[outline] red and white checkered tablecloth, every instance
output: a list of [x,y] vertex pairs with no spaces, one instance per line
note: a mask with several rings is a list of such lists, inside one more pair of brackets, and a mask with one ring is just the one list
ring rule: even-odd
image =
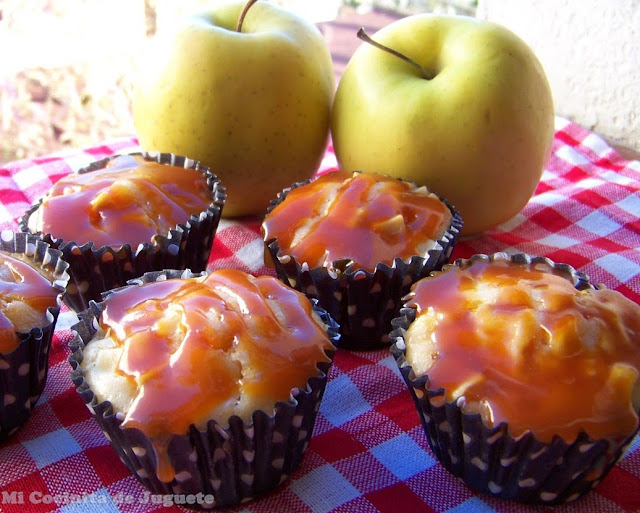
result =
[[[430,452],[411,398],[388,350],[357,354],[338,350],[311,442],[300,467],[277,491],[232,510],[250,513],[273,512],[406,512],[538,512],[552,509],[529,507],[476,494],[442,468]],[[453,257],[467,257],[476,252],[528,252],[572,265],[592,278],[640,303],[640,161],[624,161],[599,136],[558,117],[553,153],[534,197],[518,216],[498,228],[475,238],[460,241]],[[139,513],[163,510],[162,498],[149,495],[120,461],[70,383],[67,344],[75,315],[66,308],[61,315],[52,350],[47,388],[27,424],[14,437],[0,446],[0,512],[116,512]],[[0,166],[0,229],[16,229],[18,217],[58,179],[93,160],[115,153],[136,150],[136,140],[129,137],[98,146]],[[623,458],[596,490],[570,505],[553,509],[563,512],[640,512],[640,436],[636,438]],[[264,267],[258,219],[222,221],[210,260],[210,268],[235,267],[257,274],[272,272]],[[335,168],[335,159],[329,147],[321,171]],[[172,505],[166,511],[188,511],[180,506]]]

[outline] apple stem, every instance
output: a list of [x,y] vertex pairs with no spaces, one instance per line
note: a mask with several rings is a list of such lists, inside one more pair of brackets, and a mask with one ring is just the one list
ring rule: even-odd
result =
[[245,18],[248,11],[258,0],[249,0],[245,5],[239,17],[236,30],[237,32],[241,32],[242,30],[242,26]]
[[429,74],[424,68],[414,61],[405,55],[378,42],[372,39],[366,32],[362,26],[357,33],[357,37],[363,41],[379,49],[387,52],[401,59],[410,64],[418,70],[424,79],[429,80],[433,79],[434,75]]

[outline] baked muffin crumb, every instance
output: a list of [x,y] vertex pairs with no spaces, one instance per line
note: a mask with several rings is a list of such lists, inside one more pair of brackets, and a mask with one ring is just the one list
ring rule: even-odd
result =
[[47,317],[47,308],[57,306],[57,299],[60,292],[52,284],[52,276],[47,276],[44,270],[35,268],[17,254],[10,256],[5,253],[0,253],[0,352],[5,353],[14,350],[19,342],[18,333],[27,333],[33,328],[42,328],[52,322]]
[[464,269],[454,266],[444,272],[418,282],[407,306],[417,308],[417,317],[405,334],[406,358],[417,376],[428,375],[431,388],[444,387],[448,401],[463,397],[465,413],[480,413],[489,427],[507,421],[511,435],[516,436],[530,429],[539,439],[548,441],[556,434],[571,442],[582,428],[595,438],[627,435],[637,429],[640,387],[640,306],[617,292],[605,289],[577,290],[571,281],[556,274],[497,260],[491,263],[477,261]]

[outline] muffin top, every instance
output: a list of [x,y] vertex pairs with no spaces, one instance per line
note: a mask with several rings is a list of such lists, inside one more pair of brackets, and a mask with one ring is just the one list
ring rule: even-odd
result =
[[16,333],[27,333],[34,328],[42,328],[49,324],[46,313],[48,308],[58,306],[57,299],[61,291],[53,287],[51,276],[47,277],[45,272],[36,269],[17,254],[12,255],[0,251],[0,353],[6,354],[15,350],[21,340]]
[[305,389],[309,377],[321,375],[317,364],[330,361],[325,351],[333,349],[326,326],[313,310],[312,304],[306,297],[270,276],[254,277],[238,270],[224,269],[197,278],[165,280],[117,289],[105,299],[97,333],[88,343],[83,352],[82,366],[85,379],[99,401],[110,400],[116,412],[124,413],[123,427],[136,427],[156,441],[170,434],[186,434],[191,423],[203,429],[211,418],[225,426],[233,414],[250,423],[253,411],[260,410],[272,414],[276,402],[289,400],[293,388]]
[[141,156],[121,155],[110,160],[104,168],[84,173],[74,173],[61,178],[44,197],[40,206],[29,218],[28,224],[30,231],[50,234],[57,238],[82,244],[93,241],[95,248],[105,246],[117,247],[128,244],[135,248],[142,242],[151,242],[156,234],[166,235],[179,223],[186,223],[190,216],[206,211],[213,199],[202,171],[148,161]]
[[349,259],[355,268],[373,271],[378,263],[392,264],[396,256],[406,260],[413,256],[425,256],[443,235],[451,222],[452,214],[447,205],[425,187],[418,187],[411,183],[376,174],[340,171],[336,171],[324,175],[310,183],[290,190],[284,200],[267,215],[261,228],[266,242],[276,239],[282,253],[293,256],[300,263],[306,262],[310,267],[332,267],[334,260]]
[[416,318],[405,334],[406,358],[417,376],[428,374],[429,389],[444,388],[448,402],[464,397],[463,412],[480,414],[489,428],[507,421],[510,434],[515,437],[530,429],[540,441],[550,441],[556,434],[571,443],[582,429],[593,438],[628,436],[637,428],[640,405],[640,306],[614,290],[577,290],[569,279],[554,273],[548,264],[517,264],[504,260],[489,262],[478,260],[463,268],[455,266],[416,283],[406,305],[417,309]]

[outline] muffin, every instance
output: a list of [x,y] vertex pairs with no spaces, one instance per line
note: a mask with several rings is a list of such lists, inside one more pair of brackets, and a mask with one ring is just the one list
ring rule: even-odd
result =
[[638,414],[640,410],[640,307],[618,292],[592,286],[585,275],[564,264],[556,264],[545,258],[500,254],[475,256],[468,260],[460,260],[414,285],[399,318],[394,320],[392,351],[412,395],[432,450],[444,467],[475,489],[494,496],[526,502],[553,505],[575,500],[597,485],[611,469],[638,431]]
[[60,257],[61,253],[33,235],[3,231],[0,235],[0,395],[4,399],[0,404],[0,441],[4,441],[19,429],[28,419],[45,386],[48,370],[49,351],[59,311],[61,295],[68,280],[67,265]]
[[41,235],[51,245],[60,249],[70,265],[70,282],[63,299],[75,311],[85,310],[90,300],[100,300],[102,292],[125,284],[127,280],[139,276],[148,271],[166,269],[190,269],[198,273],[206,268],[225,198],[224,188],[207,167],[187,158],[164,153],[135,153],[108,157],[60,179],[49,192],[27,211],[20,222],[20,230]]
[[330,317],[303,295],[270,276],[254,277],[241,271],[228,269],[200,275],[175,270],[146,274],[128,286],[109,292],[102,303],[92,302],[89,310],[81,313],[70,361],[74,369],[72,378],[80,394],[123,461],[140,482],[155,494],[190,494],[205,497],[196,507],[226,507],[248,500],[278,486],[298,465],[310,439],[338,336],[337,327]]
[[412,283],[448,262],[462,225],[462,220],[454,208],[427,188],[386,176],[370,173],[336,171],[324,175],[311,182],[298,183],[283,191],[272,203],[261,227],[265,245],[265,263],[274,266],[279,278],[319,302],[339,324],[341,329],[341,348],[356,350],[371,350],[388,346],[391,319],[396,316],[401,305],[401,297],[407,293]]

